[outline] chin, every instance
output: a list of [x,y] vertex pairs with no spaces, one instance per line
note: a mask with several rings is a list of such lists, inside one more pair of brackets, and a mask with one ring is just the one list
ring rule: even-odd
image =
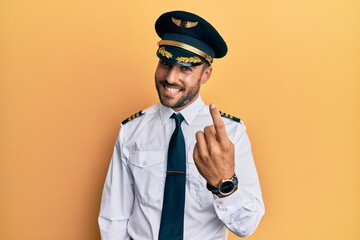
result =
[[174,103],[167,101],[162,100],[159,102],[163,103],[161,104],[169,108],[172,108],[176,107],[176,103]]

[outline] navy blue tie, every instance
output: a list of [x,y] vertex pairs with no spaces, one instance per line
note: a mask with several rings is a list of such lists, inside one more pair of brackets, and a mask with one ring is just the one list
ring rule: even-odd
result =
[[174,113],[171,117],[175,119],[176,123],[176,127],[171,137],[168,150],[167,171],[165,186],[163,206],[159,235],[159,240],[183,240],[184,218],[185,191],[186,173],[186,156],[184,135],[181,128],[181,124],[184,119],[182,115]]

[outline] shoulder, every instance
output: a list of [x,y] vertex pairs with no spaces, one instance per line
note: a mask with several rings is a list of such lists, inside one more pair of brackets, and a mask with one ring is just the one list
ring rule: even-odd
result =
[[140,111],[130,116],[122,121],[122,125],[124,125],[129,122],[143,115],[144,115],[144,114],[143,110]]
[[133,120],[137,119],[140,119],[147,115],[151,114],[156,111],[156,109],[159,107],[156,105],[154,105],[144,110],[139,111],[133,114],[122,121],[122,125],[124,125],[130,122],[136,122]]
[[219,111],[222,118],[225,126],[227,130],[227,133],[232,142],[235,143],[239,142],[239,139],[242,138],[242,137],[246,131],[246,127],[242,120],[238,117],[234,116],[234,115]]

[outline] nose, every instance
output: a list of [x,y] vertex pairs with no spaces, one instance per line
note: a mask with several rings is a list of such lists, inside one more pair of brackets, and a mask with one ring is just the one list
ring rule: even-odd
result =
[[175,83],[178,79],[178,72],[177,67],[178,66],[174,65],[169,69],[167,76],[166,75],[166,79],[171,85],[171,83]]

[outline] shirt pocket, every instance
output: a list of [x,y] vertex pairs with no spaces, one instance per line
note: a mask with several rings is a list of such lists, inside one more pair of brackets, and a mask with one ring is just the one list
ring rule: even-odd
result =
[[188,166],[187,170],[188,178],[188,186],[190,194],[190,197],[194,200],[200,205],[202,206],[211,204],[214,200],[213,194],[206,188],[206,181],[201,175],[197,169],[197,168],[194,162],[193,155],[193,149],[192,149],[187,152],[187,160]]
[[164,151],[137,151],[129,154],[129,158],[130,168],[132,172],[134,179],[135,191],[135,195],[141,203],[146,204],[151,204],[158,201],[162,201],[165,179],[165,155]]

